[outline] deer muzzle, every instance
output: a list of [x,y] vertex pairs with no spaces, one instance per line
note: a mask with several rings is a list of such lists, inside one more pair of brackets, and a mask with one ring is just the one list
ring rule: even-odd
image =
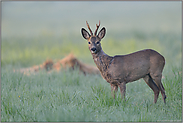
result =
[[94,47],[92,48],[91,49],[91,53],[94,53],[94,55],[97,51],[98,50]]

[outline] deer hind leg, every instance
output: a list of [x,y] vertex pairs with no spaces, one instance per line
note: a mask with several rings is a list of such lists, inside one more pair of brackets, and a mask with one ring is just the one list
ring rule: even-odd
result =
[[126,98],[125,97],[126,89],[126,83],[125,82],[121,82],[123,83],[119,83],[121,84],[119,85],[122,99]]
[[151,89],[153,90],[154,94],[154,103],[156,103],[159,95],[159,91],[160,92],[158,87],[157,86],[154,82],[150,75],[147,75],[143,78],[144,80]]
[[152,74],[152,76],[151,74],[152,78],[158,87],[161,92],[161,93],[164,103],[166,103],[166,97],[165,90],[161,81],[162,75],[163,74]]
[[162,87],[163,91],[161,91],[162,97],[165,104],[166,102],[166,97],[165,90],[162,83],[161,84],[160,86]]
[[111,86],[111,92],[114,99],[115,99],[115,94],[118,90],[118,85],[110,84]]

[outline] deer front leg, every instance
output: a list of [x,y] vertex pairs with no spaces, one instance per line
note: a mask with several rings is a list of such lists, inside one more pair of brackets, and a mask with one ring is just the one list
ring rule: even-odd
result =
[[126,89],[126,83],[125,82],[121,82],[123,83],[119,83],[121,84],[119,85],[122,99],[126,98],[125,97]]
[[115,99],[115,94],[118,90],[118,85],[109,84],[111,85],[111,92],[114,99]]

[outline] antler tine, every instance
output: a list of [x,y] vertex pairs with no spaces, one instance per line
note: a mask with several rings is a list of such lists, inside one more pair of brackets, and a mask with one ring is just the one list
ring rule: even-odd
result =
[[93,35],[92,31],[89,26],[88,22],[86,20],[86,23],[91,34],[92,35]]
[[99,21],[99,25],[96,24],[97,29],[96,30],[94,34],[96,37],[98,29],[100,25],[100,19]]

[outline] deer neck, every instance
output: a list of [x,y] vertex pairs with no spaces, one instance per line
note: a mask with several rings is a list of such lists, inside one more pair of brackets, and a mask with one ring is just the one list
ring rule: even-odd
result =
[[96,54],[92,54],[94,61],[100,71],[100,72],[107,71],[107,70],[109,67],[112,61],[113,57],[109,56],[103,52],[102,48],[101,51],[100,51]]

